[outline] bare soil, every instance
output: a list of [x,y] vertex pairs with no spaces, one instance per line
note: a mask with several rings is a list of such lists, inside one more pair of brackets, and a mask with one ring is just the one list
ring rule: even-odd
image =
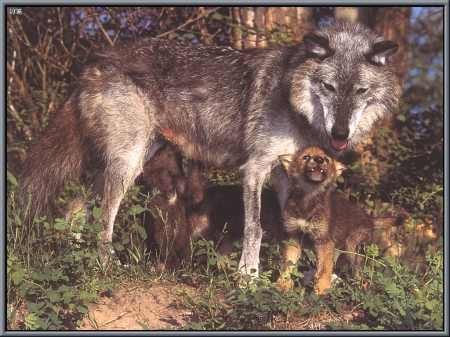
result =
[[123,286],[116,290],[112,296],[99,298],[97,302],[89,304],[90,312],[84,319],[84,326],[78,327],[78,330],[142,330],[147,327],[150,330],[156,330],[171,329],[178,330],[184,325],[191,321],[191,313],[185,309],[179,308],[176,301],[178,291],[185,291],[191,294],[195,294],[195,289],[191,287],[174,283],[151,284],[139,283],[141,284]]

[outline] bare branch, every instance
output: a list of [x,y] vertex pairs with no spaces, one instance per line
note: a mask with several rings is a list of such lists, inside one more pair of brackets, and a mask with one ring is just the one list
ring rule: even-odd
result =
[[157,35],[158,38],[168,35],[176,31],[177,30],[181,29],[186,26],[209,15],[211,13],[221,8],[222,7],[217,7],[215,8],[214,8],[204,12],[204,14],[198,16],[194,19],[192,18],[180,26],[176,28],[161,34]]
[[114,44],[104,29],[102,24],[98,18],[98,16],[95,16],[95,19],[100,29],[109,43],[111,45],[109,46],[114,46]]

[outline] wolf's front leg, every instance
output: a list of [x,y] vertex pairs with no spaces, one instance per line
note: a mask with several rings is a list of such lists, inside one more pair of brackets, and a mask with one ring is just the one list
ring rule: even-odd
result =
[[249,165],[244,169],[243,182],[243,191],[245,222],[244,229],[243,248],[241,258],[238,267],[242,275],[249,275],[253,278],[258,277],[259,265],[259,255],[262,236],[262,230],[260,222],[261,204],[261,197],[262,187],[268,170],[264,170],[260,165]]

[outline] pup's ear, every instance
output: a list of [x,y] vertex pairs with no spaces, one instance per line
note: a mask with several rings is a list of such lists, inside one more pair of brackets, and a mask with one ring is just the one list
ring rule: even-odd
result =
[[340,176],[343,172],[344,171],[347,169],[346,165],[343,164],[339,162],[335,162],[336,172],[336,178]]
[[377,65],[385,65],[390,57],[394,55],[398,51],[399,45],[391,41],[385,40],[380,42],[374,43],[372,47],[372,51],[365,55],[366,59],[370,62]]
[[310,33],[304,36],[303,41],[305,45],[305,50],[308,56],[314,58],[318,58],[322,60],[334,54],[334,52],[329,46],[329,41],[325,38],[317,35],[313,33]]
[[286,171],[288,171],[291,163],[292,163],[293,159],[293,155],[291,154],[284,154],[286,155],[281,155],[280,154],[279,159],[283,167]]

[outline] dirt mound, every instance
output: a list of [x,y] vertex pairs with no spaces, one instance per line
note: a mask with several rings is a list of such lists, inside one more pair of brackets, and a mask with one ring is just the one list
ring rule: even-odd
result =
[[194,289],[190,287],[173,283],[166,283],[156,285],[142,283],[138,285],[127,285],[115,290],[112,296],[99,298],[98,302],[89,304],[90,311],[84,318],[84,326],[79,327],[78,330],[138,330],[142,331],[146,327],[151,330],[173,329],[178,330],[184,325],[191,321],[190,312],[183,309],[178,308],[176,304],[177,293],[180,291],[185,291],[191,294],[195,293]]

